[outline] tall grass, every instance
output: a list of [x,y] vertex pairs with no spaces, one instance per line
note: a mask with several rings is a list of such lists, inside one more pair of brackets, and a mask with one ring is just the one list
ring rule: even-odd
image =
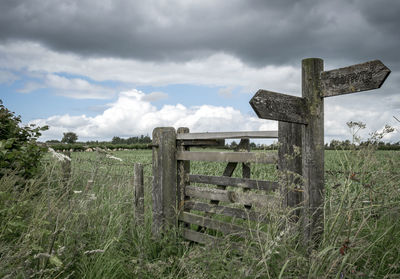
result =
[[[160,238],[153,238],[151,232],[151,150],[113,152],[115,156],[123,159],[122,163],[95,153],[72,153],[72,175],[66,179],[62,172],[62,163],[47,158],[44,163],[45,173],[38,178],[27,182],[29,187],[18,188],[17,178],[12,174],[3,177],[0,182],[0,278],[400,278],[400,156],[397,152],[376,151],[370,148],[359,150],[326,152],[326,172],[324,214],[324,232],[319,245],[309,255],[307,249],[299,244],[299,224],[288,223],[288,214],[281,211],[271,212],[271,223],[262,229],[264,233],[262,238],[256,234],[246,240],[239,250],[231,237],[227,237],[217,246],[195,245],[184,240],[179,229],[168,231]],[[145,166],[145,219],[143,225],[136,220],[134,208],[133,162],[142,162]],[[224,164],[210,164],[198,162],[192,164],[192,172],[213,175],[222,174]],[[273,179],[278,176],[274,167],[258,165],[252,168],[252,177],[262,179]],[[239,168],[233,176],[240,176]],[[283,231],[283,223],[289,224]]]

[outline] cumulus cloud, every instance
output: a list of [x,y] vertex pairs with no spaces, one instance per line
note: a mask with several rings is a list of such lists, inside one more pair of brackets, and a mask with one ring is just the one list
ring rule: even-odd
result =
[[[127,137],[139,135],[150,135],[155,127],[169,126],[176,127],[189,127],[192,132],[239,131],[277,130],[277,122],[261,119],[245,114],[231,107],[227,107],[207,105],[188,107],[181,104],[171,105],[165,105],[158,110],[148,99],[149,95],[137,90],[131,90],[119,93],[116,101],[108,105],[104,112],[93,117],[89,117],[85,115],[72,116],[67,114],[52,116],[46,119],[39,119],[31,122],[40,125],[50,125],[50,130],[45,132],[41,140],[60,139],[64,132],[71,131],[76,132],[81,140],[109,140],[114,136]],[[384,113],[375,110],[371,107],[366,107],[362,110],[355,110],[350,106],[343,106],[334,102],[329,102],[325,114],[325,141],[328,142],[333,139],[342,139],[351,138],[350,130],[346,126],[347,121],[361,121],[367,124],[367,129],[360,134],[364,140],[368,138],[372,132],[381,130],[387,124],[394,126],[398,130],[387,136],[385,140],[400,141],[400,124],[391,116],[390,112]]]
[[46,119],[39,119],[31,122],[40,125],[49,125],[51,129],[43,134],[42,140],[61,138],[63,132],[70,131],[76,132],[81,139],[110,139],[114,136],[119,136],[126,137],[143,134],[147,134],[151,135],[153,129],[160,126],[189,127],[192,132],[217,131],[258,130],[275,130],[278,125],[274,122],[260,119],[243,114],[239,111],[231,107],[226,107],[206,105],[194,107],[187,107],[181,104],[173,105],[166,105],[159,109],[152,105],[148,99],[148,95],[138,90],[130,90],[132,91],[121,92],[115,102],[110,104],[108,108],[103,113],[93,117],[89,117],[85,115],[76,116],[64,115],[53,116]]

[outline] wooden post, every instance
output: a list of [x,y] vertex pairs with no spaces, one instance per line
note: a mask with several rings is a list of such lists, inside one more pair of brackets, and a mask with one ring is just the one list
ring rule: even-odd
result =
[[321,83],[320,75],[323,70],[323,60],[316,58],[310,58],[302,60],[302,97],[306,100],[308,113],[307,125],[305,125],[302,135],[302,172],[304,180],[304,194],[303,192],[304,203],[303,236],[304,244],[311,249],[314,245],[318,243],[323,229],[323,218],[324,164],[324,104],[322,96]]
[[[185,195],[185,187],[190,184],[189,180],[190,168],[190,161],[184,161],[181,160],[177,161],[177,178],[178,208],[179,210],[183,209],[184,203],[184,202],[187,198]],[[191,147],[187,146],[184,146],[182,142],[180,145],[178,141],[177,144],[177,151],[189,151]],[[189,133],[189,128],[183,127],[179,127],[176,134],[180,134]]]
[[152,230],[155,235],[159,235],[163,229],[176,225],[177,193],[176,185],[177,181],[176,154],[176,133],[174,128],[170,127],[163,127],[153,129],[153,177],[154,175],[152,192],[153,204],[153,217]]
[[144,184],[143,169],[143,165],[139,163],[135,163],[134,166],[134,180],[135,202],[135,211],[136,217],[139,223],[143,223],[144,219]]
[[[279,157],[278,166],[280,172],[281,194],[283,198],[283,207],[299,207],[302,200],[302,195],[298,188],[302,182],[300,177],[302,173],[302,161],[301,157],[302,139],[302,125],[298,124],[279,121],[278,128],[279,147],[278,152]],[[293,211],[293,221],[297,221],[300,215],[300,209]]]
[[[250,163],[242,163],[242,177],[245,178],[250,178],[251,176],[251,172]],[[250,152],[250,142],[249,138],[243,138],[240,143],[239,146],[242,146],[241,150],[238,151],[241,152],[239,151],[245,152]],[[247,209],[251,209],[251,205],[245,205],[243,206]],[[251,189],[247,188],[244,188],[244,192],[248,191]]]

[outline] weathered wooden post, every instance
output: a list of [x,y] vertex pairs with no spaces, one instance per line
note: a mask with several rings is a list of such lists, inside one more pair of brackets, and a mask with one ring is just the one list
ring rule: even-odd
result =
[[[323,231],[324,167],[324,105],[323,98],[380,88],[391,71],[381,61],[376,60],[328,71],[323,71],[323,60],[318,58],[311,58],[302,60],[302,98],[260,89],[249,102],[260,119],[279,120],[279,139],[281,143],[279,165],[281,170],[293,169],[297,174],[301,166],[303,179],[303,231],[303,241],[306,246],[311,248],[317,244]],[[292,153],[291,146],[302,144],[301,164],[299,161],[289,162],[285,159],[285,154]],[[289,192],[286,196],[287,200],[283,203],[289,206],[296,204],[299,197]],[[298,135],[298,129],[302,130],[301,143],[298,138],[289,138],[289,134]]]
[[143,169],[143,165],[139,163],[135,163],[134,166],[134,181],[135,200],[134,205],[135,203],[135,214],[137,219],[139,223],[143,223],[144,219],[144,184]]
[[155,235],[159,235],[163,229],[176,225],[177,195],[176,183],[177,183],[176,150],[176,133],[174,128],[170,127],[163,127],[153,129],[153,177],[153,188],[152,192],[153,204],[153,217],[152,230]]
[[[248,138],[242,138],[238,146],[238,151],[241,152],[250,152],[250,139]],[[250,163],[242,163],[242,177],[245,178],[250,178],[251,176],[251,167]],[[251,205],[245,205],[243,206],[247,209],[251,209]],[[243,191],[245,192],[251,190],[248,188],[244,188]]]
[[302,140],[302,125],[298,124],[279,121],[278,126],[278,138],[279,142],[278,157],[279,157],[278,164],[278,168],[280,172],[281,180],[280,178],[281,194],[283,198],[282,205],[285,207],[298,208],[293,211],[292,220],[297,221],[300,215],[300,209],[297,207],[301,206],[302,200],[302,194],[299,187],[302,183],[301,179],[302,171],[302,160],[301,156]]
[[[190,161],[184,161],[181,160],[177,161],[177,178],[178,208],[179,210],[183,209],[184,205],[184,201],[186,200],[185,191],[185,187],[190,184],[189,180],[190,168]],[[177,142],[177,151],[189,151],[191,147],[183,145],[183,141],[179,141],[181,142]],[[180,134],[189,133],[189,128],[185,127],[181,127],[177,129],[177,134]]]
[[302,96],[305,100],[307,105],[307,123],[304,127],[302,135],[302,173],[304,181],[304,190],[303,194],[304,204],[303,229],[303,239],[306,247],[312,247],[312,244],[318,243],[321,234],[323,230],[323,202],[324,198],[323,194],[324,190],[324,102],[322,96],[322,92],[320,75],[323,70],[323,60],[318,58],[310,58],[302,60]]

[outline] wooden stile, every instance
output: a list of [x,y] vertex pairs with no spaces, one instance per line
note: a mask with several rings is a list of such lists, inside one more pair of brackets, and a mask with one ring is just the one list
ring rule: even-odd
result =
[[190,197],[209,200],[217,200],[221,202],[236,203],[247,205],[254,205],[262,208],[274,206],[278,205],[276,197],[271,195],[266,195],[247,193],[242,193],[234,191],[223,190],[210,188],[190,186],[187,186],[185,190],[185,194]]
[[[302,159],[301,155],[302,141],[302,125],[293,123],[279,122],[279,148],[278,153],[279,159],[278,166],[280,174],[281,193],[283,198],[283,207],[299,207],[302,201],[301,189],[302,183],[301,174],[302,176]],[[300,215],[300,211],[296,210],[294,213],[293,220],[297,220]]]
[[190,182],[198,183],[209,184],[224,186],[234,186],[242,188],[254,189],[258,190],[271,191],[275,190],[279,188],[279,182],[269,181],[255,180],[244,178],[236,178],[224,176],[216,176],[198,175],[190,174],[189,177]]
[[[190,163],[191,162],[187,161],[178,160],[177,163],[177,172],[178,170],[177,179],[177,189],[178,197],[177,195],[178,210],[182,209],[184,201],[187,200],[187,199],[184,193],[185,191],[185,187],[190,184],[189,179],[190,167]],[[183,142],[178,142],[177,149],[177,151],[189,151],[190,147],[182,144],[178,144]],[[177,131],[177,135],[188,133],[189,133],[189,128],[184,127],[180,127]]]
[[278,159],[277,154],[273,153],[255,153],[233,152],[192,152],[178,151],[175,157],[179,160],[201,161],[218,162],[229,162],[252,163],[269,164],[273,164],[277,163]]
[[[191,147],[189,146],[204,147],[221,147],[225,146],[225,140],[221,139],[204,139],[206,140],[201,139],[199,140],[179,140],[177,145],[180,146],[186,146]],[[181,129],[180,127],[178,130],[178,136],[179,134],[179,129]]]
[[176,215],[175,213],[177,205],[177,189],[176,185],[177,181],[176,156],[176,134],[175,129],[171,127],[165,128],[155,128],[153,131],[153,183],[152,195],[153,201],[153,217],[152,230],[154,235],[159,235],[161,231],[169,226],[176,226]]
[[195,230],[185,229],[183,231],[183,237],[188,240],[191,241],[202,244],[206,244],[213,245],[218,244],[218,238],[207,234],[194,231]]
[[308,125],[305,126],[302,135],[302,172],[304,180],[304,190],[303,195],[304,203],[303,226],[304,231],[303,236],[305,247],[311,247],[317,243],[322,233],[323,225],[322,220],[324,184],[324,104],[322,96],[320,77],[323,67],[323,60],[316,58],[311,58],[302,60],[302,96],[308,101],[310,108],[310,113],[308,117]]
[[266,223],[270,222],[266,215],[261,213],[250,210],[223,206],[216,204],[209,204],[201,202],[195,201],[186,201],[185,204],[185,210],[194,210],[201,211],[209,213],[228,216],[237,218],[244,219],[256,222]]
[[182,212],[179,216],[179,220],[190,224],[193,224],[210,229],[216,230],[221,232],[225,234],[233,234],[237,235],[244,236],[249,232],[249,230],[237,225],[229,223],[216,220],[211,218],[205,217],[190,213],[186,212]]
[[278,131],[245,131],[241,132],[221,132],[199,133],[193,133],[181,134],[177,135],[177,140],[205,140],[226,139],[230,139],[253,138],[277,138],[278,136]]

